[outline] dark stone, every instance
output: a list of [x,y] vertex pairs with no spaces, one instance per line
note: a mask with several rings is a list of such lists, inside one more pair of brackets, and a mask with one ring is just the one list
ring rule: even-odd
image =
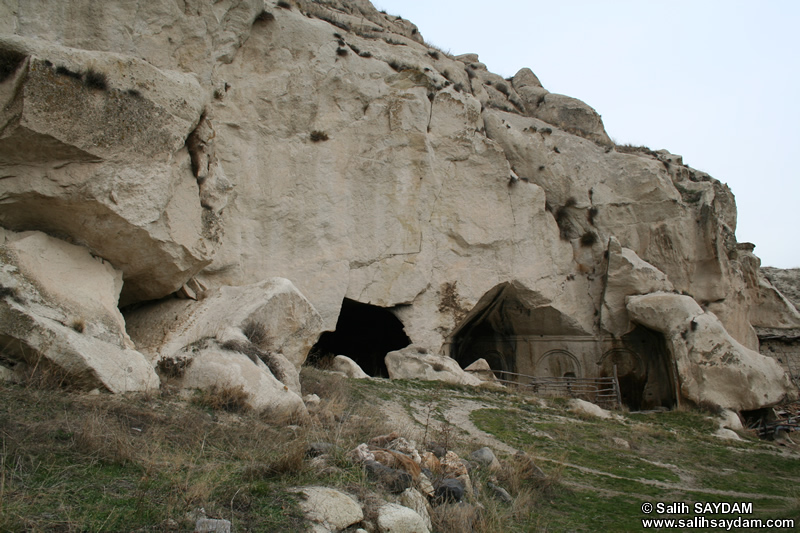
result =
[[376,481],[392,493],[401,493],[412,486],[412,478],[410,474],[404,471],[393,469],[375,461],[366,461],[365,466],[369,478]]
[[464,495],[465,490],[463,484],[459,479],[444,479],[436,485],[435,490],[434,504],[439,505],[445,503],[456,503],[461,501]]

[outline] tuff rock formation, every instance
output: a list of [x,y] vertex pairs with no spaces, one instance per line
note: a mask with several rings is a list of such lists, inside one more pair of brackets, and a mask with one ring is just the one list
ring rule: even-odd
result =
[[[734,410],[771,404],[792,393],[773,360],[758,357],[754,324],[800,327],[800,315],[760,275],[752,246],[735,242],[736,210],[731,190],[668,152],[613,145],[594,109],[571,97],[549,93],[527,67],[508,80],[489,72],[475,54],[452,56],[428,46],[412,23],[377,11],[367,0],[296,1],[282,9],[270,0],[103,2],[76,0],[49,3],[0,0],[0,224],[11,236],[39,232],[36,245],[51,249],[36,259],[11,237],[2,254],[3,366],[40,357],[113,392],[155,387],[153,366],[179,356],[198,363],[181,376],[187,387],[208,385],[191,377],[203,366],[249,388],[252,399],[271,388],[297,397],[285,360],[298,368],[323,330],[335,331],[344,299],[387,309],[399,319],[411,342],[429,354],[449,355],[463,366],[484,357],[495,370],[526,369],[529,373],[591,376],[616,366],[623,370],[638,407],[718,398]],[[646,314],[629,301],[659,291],[674,291],[694,300],[705,333],[676,341],[670,306]],[[714,380],[698,370],[701,343],[724,342],[738,357],[720,359]],[[62,282],[47,258],[69,248],[73,263],[90,265]],[[268,328],[262,345],[244,336],[245,322],[256,314]],[[739,399],[727,389],[743,384],[744,375],[765,389]],[[73,314],[86,317],[88,335],[68,326]],[[383,357],[367,346],[349,357]],[[288,411],[305,409],[293,397]]]

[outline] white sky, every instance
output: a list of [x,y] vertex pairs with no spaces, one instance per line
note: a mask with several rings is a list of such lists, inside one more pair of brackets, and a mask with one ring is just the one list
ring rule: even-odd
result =
[[426,41],[454,54],[477,53],[490,70],[507,78],[523,67],[530,67],[549,91],[579,98],[601,113],[608,134],[619,143],[632,143],[683,155],[685,163],[729,185],[737,198],[738,214],[737,241],[754,243],[763,266],[800,267],[800,239],[794,240],[800,206],[800,0],[739,1],[735,0],[534,0],[373,0],[374,6],[415,23]]

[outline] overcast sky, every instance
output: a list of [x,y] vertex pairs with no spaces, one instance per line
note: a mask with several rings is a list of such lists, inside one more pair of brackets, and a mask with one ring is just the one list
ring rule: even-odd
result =
[[535,72],[547,90],[581,99],[601,113],[608,134],[619,144],[630,143],[683,155],[685,163],[729,185],[737,198],[738,214],[737,240],[754,243],[763,266],[800,267],[800,239],[794,241],[800,210],[800,0],[766,0],[761,2],[730,0],[498,0],[477,2],[470,0],[372,0],[375,7],[415,22],[426,41],[454,54],[477,53],[490,70],[507,78],[526,66]]

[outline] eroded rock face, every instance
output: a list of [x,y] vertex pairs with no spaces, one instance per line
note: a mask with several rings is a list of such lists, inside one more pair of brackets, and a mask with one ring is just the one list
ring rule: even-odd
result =
[[252,342],[263,351],[281,353],[298,368],[322,330],[321,321],[318,314],[305,297],[287,279],[273,278],[256,284],[237,287],[225,287],[207,292],[200,301],[173,299],[157,302],[134,310],[126,314],[128,330],[137,347],[153,359],[171,357],[191,344],[206,338],[218,338],[223,342],[232,340],[228,327],[241,332],[240,342],[246,341],[248,328],[258,332],[259,340]]
[[[128,313],[128,328],[138,347],[152,358],[172,356],[204,337],[224,338],[219,328],[241,330],[247,318],[256,315],[275,335],[262,349],[282,354],[299,367],[321,330],[334,330],[344,299],[393,309],[413,343],[429,353],[445,353],[468,320],[478,323],[484,310],[512,318],[514,330],[532,333],[544,323],[546,335],[596,338],[624,335],[635,326],[623,298],[660,290],[684,292],[717,316],[727,332],[742,346],[758,347],[751,322],[796,321],[780,298],[768,295],[757,273],[757,258],[735,242],[736,212],[732,193],[725,185],[683,164],[681,157],[665,151],[613,146],[597,113],[586,103],[547,91],[532,71],[523,69],[509,81],[488,71],[475,53],[454,57],[428,48],[413,23],[378,12],[367,0],[296,1],[291,9],[276,9],[258,0],[180,4],[158,0],[141,5],[115,0],[98,5],[84,0],[34,4],[0,0],[0,47],[13,59],[0,83],[0,225],[16,231],[42,230],[80,244],[122,273],[122,305],[163,298],[176,291],[200,302],[169,300]],[[276,307],[258,307],[267,288],[259,283],[272,276],[290,279],[298,293]],[[515,296],[498,312],[485,308],[505,286],[513,286]]]
[[777,362],[743,346],[731,337],[714,314],[705,312],[691,297],[667,293],[655,293],[646,295],[628,297],[627,308],[633,320],[664,334],[677,369],[682,396],[698,404],[707,403],[734,410],[748,410],[775,404],[786,398],[796,397],[797,390]]
[[12,366],[18,375],[36,371],[46,371],[62,375],[64,384],[88,390],[98,388],[113,392],[144,391],[158,388],[159,381],[152,366],[144,355],[135,350],[124,329],[124,323],[116,305],[122,283],[122,274],[103,260],[92,257],[87,249],[63,242],[38,232],[13,233],[4,231],[0,239],[0,293],[0,341],[5,363]]

